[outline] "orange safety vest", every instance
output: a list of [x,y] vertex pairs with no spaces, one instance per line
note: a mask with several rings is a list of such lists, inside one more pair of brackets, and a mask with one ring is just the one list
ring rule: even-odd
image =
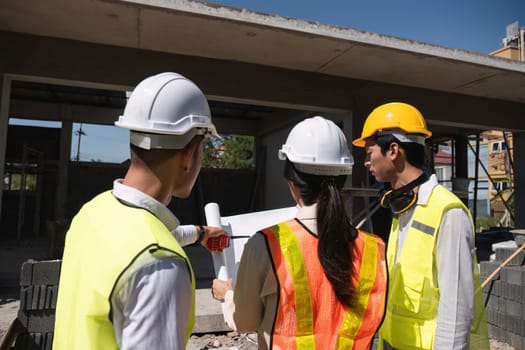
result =
[[294,219],[263,230],[267,240],[269,252],[278,284],[278,304],[269,348],[276,349],[369,349],[374,335],[382,320],[384,312],[387,276],[385,262],[385,246],[383,241],[375,235],[359,231],[353,245],[353,269],[352,284],[356,290],[352,308],[347,308],[339,302],[329,281],[326,277],[317,256],[318,237],[312,234]]

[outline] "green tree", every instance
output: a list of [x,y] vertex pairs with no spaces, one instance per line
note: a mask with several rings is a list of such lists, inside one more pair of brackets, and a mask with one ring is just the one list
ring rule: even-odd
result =
[[206,138],[205,142],[203,160],[203,167],[211,168],[230,169],[253,169],[254,165],[254,136],[238,135],[226,135],[221,138],[223,139],[210,138]]

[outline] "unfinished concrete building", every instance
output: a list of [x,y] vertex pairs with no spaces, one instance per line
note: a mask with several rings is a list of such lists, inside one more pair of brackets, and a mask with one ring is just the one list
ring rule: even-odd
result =
[[[126,164],[81,160],[72,156],[72,148],[83,132],[75,126],[83,124],[111,126],[122,112],[128,91],[145,77],[163,71],[176,71],[195,81],[208,97],[218,132],[225,134],[252,135],[255,139],[255,168],[244,171],[204,169],[191,199],[171,202],[171,207],[183,223],[204,223],[203,204],[214,201],[220,203],[224,215],[281,207],[292,204],[282,177],[282,165],[276,157],[277,150],[292,126],[300,119],[318,114],[331,118],[341,126],[349,139],[356,137],[367,115],[375,106],[392,101],[406,101],[418,107],[427,119],[434,144],[453,139],[455,147],[452,173],[455,180],[469,177],[467,166],[468,137],[489,130],[505,130],[513,136],[515,213],[525,213],[525,64],[521,62],[335,26],[192,1],[100,0],[57,1],[50,7],[48,3],[5,0],[0,11],[0,42],[3,48],[0,57],[0,172],[4,174],[4,184],[13,184],[12,176],[25,179],[17,187],[4,187],[0,195],[0,242],[42,239],[48,244],[47,256],[57,254],[57,241],[80,206],[97,193],[110,187],[113,180],[125,174]],[[356,215],[372,201],[365,190],[372,182],[363,165],[364,151],[353,149],[355,164],[350,186],[355,197],[349,203],[349,210]],[[9,123],[14,118],[58,123],[55,127],[26,127]],[[515,227],[525,227],[525,215],[515,215]],[[384,221],[378,220],[373,231],[385,234]],[[206,270],[201,276],[209,279]]]

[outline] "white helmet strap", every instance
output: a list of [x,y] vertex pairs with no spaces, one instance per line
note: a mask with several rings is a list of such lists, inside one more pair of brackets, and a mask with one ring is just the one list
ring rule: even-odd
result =
[[424,146],[425,144],[425,137],[424,135],[414,134],[408,134],[401,130],[395,129],[391,130],[387,130],[378,132],[376,135],[377,136],[387,135],[391,135],[395,137],[401,142],[416,143]]
[[158,134],[130,131],[130,141],[133,145],[146,150],[155,149],[182,149],[197,135],[206,135],[206,129],[197,128],[193,128],[185,134],[181,135]]

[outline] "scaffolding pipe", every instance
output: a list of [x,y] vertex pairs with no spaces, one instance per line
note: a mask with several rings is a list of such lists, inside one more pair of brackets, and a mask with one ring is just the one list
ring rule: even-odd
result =
[[27,180],[28,172],[27,170],[30,166],[31,161],[30,156],[35,155],[37,156],[37,164],[36,173],[37,175],[35,185],[35,204],[33,212],[33,236],[39,236],[40,226],[40,220],[41,204],[40,202],[42,189],[40,175],[40,171],[42,152],[32,148],[24,143],[23,148],[21,171],[20,177],[21,176],[19,196],[19,200],[17,224],[17,239],[19,242],[22,238],[22,233],[26,214]]
[[519,44],[520,50],[520,59],[522,62],[525,61],[525,27],[521,27],[519,35],[520,34]]
[[[514,171],[514,165],[510,150],[510,149],[507,136],[505,131],[503,131],[503,136],[506,147],[506,152],[509,160],[510,170],[512,173],[513,175]],[[509,174],[509,178],[510,176],[512,174]]]
[[22,237],[22,228],[25,217],[25,205],[26,177],[27,155],[27,151],[28,147],[24,142],[23,148],[22,163],[22,169],[20,185],[19,200],[18,216],[17,227],[17,241],[20,241]]
[[451,156],[452,165],[451,163],[452,169],[451,180],[455,178],[456,176],[455,157],[456,151],[455,153],[456,143],[455,139],[452,139]]
[[475,165],[475,175],[474,190],[473,207],[473,211],[474,225],[477,217],[477,210],[478,188],[478,183],[479,171],[478,162],[480,161],[479,157],[480,145],[480,133],[476,134],[476,142]]
[[[500,191],[497,191],[498,198],[499,197],[500,197],[512,220],[513,222],[514,220],[514,216],[512,212],[504,198],[502,196]],[[492,177],[490,175],[484,164],[480,161],[479,163],[482,167],[484,171],[488,178],[491,182],[494,187],[497,188],[496,184]],[[476,154],[476,157],[478,157],[475,151],[470,143],[467,144],[470,148],[472,152]]]

